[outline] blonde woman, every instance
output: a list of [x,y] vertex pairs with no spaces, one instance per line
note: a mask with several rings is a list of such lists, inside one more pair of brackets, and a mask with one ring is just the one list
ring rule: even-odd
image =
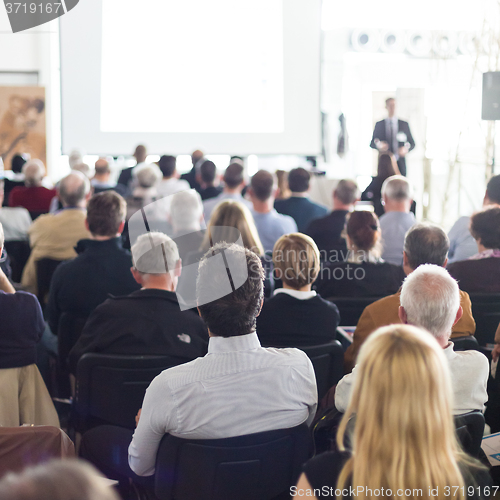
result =
[[[349,496],[349,488],[353,488],[357,500],[379,497],[407,500],[417,498],[421,500],[478,499],[487,497],[491,480],[487,471],[478,462],[467,456],[461,451],[455,435],[450,375],[442,350],[433,338],[418,328],[405,325],[394,325],[377,330],[365,343],[360,351],[359,362],[360,376],[356,379],[350,403],[340,425],[337,440],[340,452],[330,452],[317,456],[306,464],[295,491],[294,498],[317,498],[323,487],[339,491],[337,496]],[[350,453],[346,453],[344,445],[347,423],[355,412],[356,418],[351,438],[353,445]]]

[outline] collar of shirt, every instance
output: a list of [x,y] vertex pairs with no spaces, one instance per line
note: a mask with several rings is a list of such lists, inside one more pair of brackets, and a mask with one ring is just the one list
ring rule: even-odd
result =
[[479,260],[487,258],[500,258],[500,249],[488,249],[469,257],[469,260]]
[[291,289],[279,288],[274,291],[274,295],[275,295],[279,293],[284,293],[289,295],[299,300],[307,300],[312,298],[316,296],[318,294],[314,291],[300,291]]
[[212,354],[228,352],[254,350],[260,348],[261,346],[259,339],[256,332],[248,334],[230,337],[222,337],[214,336],[209,339],[208,353]]
[[398,118],[395,116],[394,116],[391,118],[387,117],[386,120],[388,122],[392,122],[394,126],[398,124]]
[[449,360],[453,359],[457,355],[455,351],[454,350],[454,346],[453,342],[450,341],[447,346],[443,349],[444,354],[446,359]]

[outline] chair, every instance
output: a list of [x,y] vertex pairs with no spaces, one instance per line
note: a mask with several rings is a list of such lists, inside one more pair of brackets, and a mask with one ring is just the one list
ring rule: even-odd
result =
[[155,493],[159,500],[268,500],[290,491],[290,486],[296,484],[303,463],[309,458],[310,434],[306,423],[294,428],[270,431],[231,438],[203,440],[183,439],[166,434],[160,444],[157,456],[155,478]]
[[494,336],[497,328],[500,322],[500,294],[470,294],[470,297],[472,305],[472,313],[476,323],[476,331],[475,336],[480,346],[484,346],[494,343]]
[[166,369],[180,364],[185,361],[169,356],[134,356],[87,353],[81,357],[78,363],[76,373],[76,389],[72,412],[72,424],[78,432],[83,432],[97,425],[110,424],[131,429],[135,429],[135,417],[143,402],[145,391],[154,378]]
[[63,312],[59,318],[57,335],[58,337],[58,359],[61,368],[66,368],[67,359],[71,350],[75,345],[81,334],[88,318],[87,316],[79,316],[69,312]]
[[357,325],[359,319],[365,308],[372,303],[383,297],[329,297],[327,300],[336,304],[340,312],[341,324],[343,326],[353,326]]
[[64,260],[57,260],[48,258],[44,258],[37,261],[36,264],[37,286],[38,292],[37,296],[41,305],[44,305],[46,302],[46,298],[49,292],[51,279],[54,273],[57,268]]
[[476,350],[480,351],[480,347],[478,341],[474,336],[466,336],[464,337],[460,337],[452,339],[454,345],[453,347],[454,351]]
[[22,273],[29,257],[31,252],[30,246],[28,240],[20,240],[16,241],[5,241],[5,248],[10,259],[11,266],[12,272],[12,280],[17,283],[21,282]]
[[315,372],[318,392],[318,401],[320,401],[329,389],[339,381],[343,376],[343,361],[344,351],[341,344],[337,339],[329,343],[320,345],[304,347],[298,347],[307,354],[311,361]]
[[479,457],[481,450],[481,446],[485,425],[485,421],[483,413],[479,410],[475,410],[467,413],[455,416],[455,424],[458,437],[464,451],[474,457]]

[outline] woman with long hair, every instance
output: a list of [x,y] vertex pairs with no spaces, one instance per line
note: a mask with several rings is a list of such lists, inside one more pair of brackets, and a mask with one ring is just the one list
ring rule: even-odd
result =
[[[486,497],[491,480],[485,468],[462,451],[456,437],[452,411],[452,394],[449,370],[442,350],[430,334],[418,328],[405,325],[392,325],[380,329],[367,339],[360,352],[357,374],[350,403],[339,426],[337,441],[340,452],[328,452],[318,456],[308,462],[298,483],[295,497],[314,498],[313,491],[324,487],[338,490],[336,496],[349,496],[350,487],[358,500],[379,497],[407,500],[417,498],[421,500],[442,500]],[[351,435],[346,437],[349,421],[355,413],[355,422]],[[352,449],[346,452],[345,437],[352,445]]]

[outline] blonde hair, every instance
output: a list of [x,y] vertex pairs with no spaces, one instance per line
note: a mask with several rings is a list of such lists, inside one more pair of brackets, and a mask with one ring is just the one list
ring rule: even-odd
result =
[[[464,499],[464,480],[460,471],[459,463],[475,466],[476,462],[469,458],[461,451],[456,439],[452,411],[452,394],[450,376],[442,349],[430,334],[416,327],[405,325],[392,325],[378,330],[368,338],[361,349],[351,401],[339,427],[337,441],[340,449],[344,450],[344,437],[349,419],[356,412],[356,418],[352,439],[352,456],[346,463],[339,476],[337,488],[343,488],[347,483],[354,488],[364,487],[365,491],[356,497],[361,500],[372,496],[366,494],[366,489],[390,489],[392,494],[387,496],[404,500],[416,497],[420,499],[430,499],[429,488],[438,488],[438,497],[431,497],[437,500]],[[445,495],[446,486],[452,487],[450,495]]]
[[273,250],[273,261],[276,277],[284,282],[283,283],[297,290],[314,282],[318,275],[320,268],[320,254],[317,246],[313,239],[306,235],[301,233],[292,233],[280,237],[276,243]]
[[[244,247],[261,256],[265,253],[261,242],[251,213],[247,207],[238,201],[226,200],[218,204],[213,211],[201,245],[200,250],[205,251],[212,246],[210,240],[212,227],[229,228],[235,228],[240,232]],[[217,241],[213,244],[227,240],[224,239],[224,229],[217,231]],[[228,230],[227,243],[233,243],[234,235]]]

